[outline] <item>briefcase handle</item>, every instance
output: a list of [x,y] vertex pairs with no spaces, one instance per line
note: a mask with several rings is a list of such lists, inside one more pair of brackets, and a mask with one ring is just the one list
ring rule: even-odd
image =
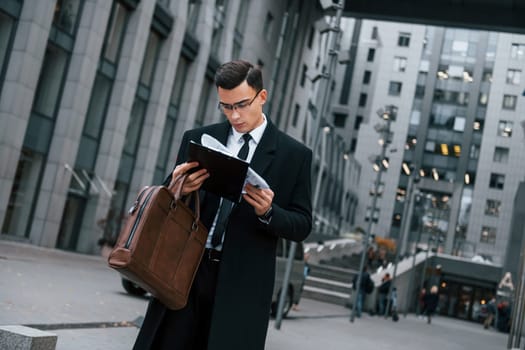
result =
[[[174,182],[175,192],[174,197],[172,201],[171,206],[173,208],[175,207],[178,200],[181,200],[182,196],[182,191],[183,185],[186,179],[188,174],[187,173],[178,175]],[[189,206],[190,201],[193,194],[195,200],[195,219],[192,225],[192,230],[197,229],[200,216],[200,202],[198,190],[197,190],[190,193],[184,201],[186,206]],[[169,192],[173,193],[172,191]]]

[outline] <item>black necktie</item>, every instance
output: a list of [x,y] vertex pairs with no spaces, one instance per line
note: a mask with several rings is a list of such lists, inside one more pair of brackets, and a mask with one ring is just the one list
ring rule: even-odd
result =
[[[229,216],[233,206],[233,202],[223,198],[220,208],[216,224],[213,233],[211,243],[213,247],[217,247],[222,241]],[[249,152],[249,142],[252,136],[248,133],[242,135],[244,143],[236,156],[241,159],[246,160]]]

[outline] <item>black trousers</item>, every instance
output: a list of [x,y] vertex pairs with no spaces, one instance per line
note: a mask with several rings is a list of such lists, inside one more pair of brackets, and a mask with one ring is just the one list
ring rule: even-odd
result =
[[[206,350],[207,346],[216,287],[217,278],[220,262],[211,260],[205,252],[203,258],[196,274],[192,288],[189,296],[187,305],[183,309],[177,310],[166,310],[154,335],[149,332],[143,332],[144,326],[140,331],[133,350]],[[143,324],[150,322],[155,323],[160,322],[154,318],[159,317],[158,312],[152,311],[152,303],[150,303]],[[153,336],[153,340],[147,338]]]

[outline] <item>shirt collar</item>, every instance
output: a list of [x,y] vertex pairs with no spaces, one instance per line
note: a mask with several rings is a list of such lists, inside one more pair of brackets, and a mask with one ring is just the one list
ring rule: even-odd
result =
[[[261,139],[265,129],[267,125],[267,120],[265,115],[264,113],[262,114],[263,118],[263,123],[251,131],[249,133],[253,141],[257,144],[259,143]],[[237,143],[241,143],[242,141],[242,137],[245,133],[240,133],[233,128],[231,128],[233,138]]]

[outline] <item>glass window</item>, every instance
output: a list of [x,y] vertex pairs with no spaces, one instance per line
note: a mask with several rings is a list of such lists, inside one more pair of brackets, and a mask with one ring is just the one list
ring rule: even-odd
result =
[[68,59],[68,54],[64,51],[52,45],[48,45],[41,70],[37,89],[34,100],[33,111],[51,118],[54,118],[54,113],[58,103],[60,90]]
[[367,55],[367,61],[369,62],[373,62],[374,60],[375,53],[375,49],[373,48],[369,48]]
[[511,58],[514,59],[523,60],[521,59],[525,58],[525,44],[515,43],[514,42],[511,46]]
[[131,112],[126,134],[123,152],[129,155],[135,156],[137,151],[140,140],[141,131],[143,127],[145,113],[147,105],[146,101],[142,100],[143,99],[136,97]]
[[195,127],[198,127],[204,125],[204,123],[208,108],[210,103],[213,103],[213,107],[217,105],[216,99],[210,100],[211,93],[215,87],[214,82],[208,78],[206,78],[203,83],[199,103],[197,114],[195,120]]
[[410,33],[406,33],[400,32],[398,38],[398,46],[405,47],[409,47],[410,43],[410,39],[411,35]]
[[479,104],[484,106],[487,105],[488,101],[488,93],[481,92],[479,96]]
[[373,40],[377,40],[378,38],[378,30],[377,26],[374,26],[372,29],[371,39]]
[[363,120],[363,116],[359,115],[357,115],[355,121],[354,126],[354,130],[359,130],[360,128],[360,126]]
[[511,110],[515,110],[516,106],[517,96],[513,95],[504,95],[503,99],[502,108],[505,109]]
[[364,73],[363,80],[363,84],[369,84],[371,79],[371,71],[366,70]]
[[116,63],[118,55],[124,36],[126,24],[128,16],[128,12],[125,7],[116,1],[113,6],[112,12],[106,35],[106,38],[104,50],[103,57],[112,63]]
[[274,20],[274,16],[271,14],[273,13],[268,12],[266,15],[266,16],[263,29],[263,34],[265,38],[268,42],[272,40],[273,26]]
[[23,148],[18,164],[5,216],[2,232],[6,234],[23,237],[27,237],[29,232],[28,227],[31,220],[32,211],[38,184],[40,179],[40,173],[42,168],[44,155],[37,153]]
[[490,188],[496,189],[503,190],[504,187],[505,175],[501,174],[493,173],[491,173],[489,185]]
[[160,37],[155,31],[150,31],[147,45],[141,72],[140,81],[143,84],[147,87],[150,87],[153,78],[154,70],[160,48]]
[[[14,20],[0,11],[0,85],[4,82],[3,76],[6,68],[4,66],[7,61],[7,57],[10,50],[8,50],[9,43],[10,43],[14,25]],[[1,92],[1,85],[0,90]]]
[[293,117],[292,120],[292,125],[293,127],[297,127],[298,120],[300,111],[300,106],[299,104],[295,104]]
[[404,57],[400,57],[396,56],[395,58],[394,56],[394,71],[401,72],[405,72],[407,64],[407,59]]
[[83,133],[93,138],[98,138],[102,128],[107,103],[109,99],[111,88],[111,81],[103,75],[99,73],[96,77],[92,92],[91,99],[86,119]]
[[498,217],[500,212],[501,205],[501,201],[492,199],[487,199],[486,202],[485,211],[485,215]]
[[67,33],[73,35],[76,27],[77,21],[80,17],[79,15],[81,0],[57,0],[55,7],[55,11],[53,20],[53,24]]
[[189,33],[193,33],[195,30],[197,23],[199,15],[200,10],[202,5],[202,1],[200,0],[190,0],[188,5],[187,24],[187,28],[186,32]]
[[509,149],[504,147],[495,147],[495,149],[493,157],[493,161],[499,163],[508,163],[509,153]]
[[389,90],[388,94],[392,96],[399,96],[401,93],[402,88],[402,84],[401,82],[397,82],[391,81],[389,84]]
[[304,64],[303,64],[302,68],[302,72],[301,76],[300,85],[302,87],[304,87],[307,76],[308,66]]
[[490,244],[495,244],[496,240],[496,235],[497,231],[496,228],[488,226],[483,226],[481,231],[480,242]]
[[513,123],[512,121],[500,120],[498,124],[498,128],[497,133],[498,136],[507,137],[511,137],[512,135]]
[[344,128],[346,124],[347,114],[341,113],[335,113],[333,114],[334,120],[334,125],[335,127]]
[[367,94],[365,93],[361,93],[359,99],[359,107],[365,107],[367,102]]
[[520,83],[521,74],[521,70],[515,69],[508,69],[507,72],[506,83],[508,84],[515,85],[519,85]]
[[213,21],[213,27],[211,47],[211,52],[214,54],[218,54],[218,50],[219,50],[224,26],[225,22],[225,18],[227,10],[227,0],[217,0],[215,5],[215,9]]

